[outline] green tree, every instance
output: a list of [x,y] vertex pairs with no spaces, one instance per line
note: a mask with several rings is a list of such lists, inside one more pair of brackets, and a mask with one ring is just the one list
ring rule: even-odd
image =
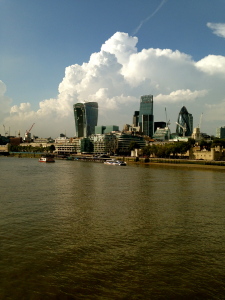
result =
[[188,142],[187,142],[192,148],[194,146],[196,141],[194,141],[196,140],[192,138],[188,138]]
[[131,151],[135,149],[140,149],[140,145],[135,141],[131,141],[129,146],[129,150]]
[[54,145],[50,145],[48,148],[51,153],[55,150],[55,146]]
[[225,148],[225,139],[223,139],[215,138],[212,143],[211,146],[212,147],[214,147],[219,146]]
[[[200,145],[200,149],[203,150],[203,149],[210,150],[212,145],[212,143],[210,142],[205,141],[207,140],[201,140],[199,144]],[[217,144],[217,142],[214,143]]]
[[147,146],[146,146],[142,148],[142,152],[144,156],[150,156],[151,153],[150,152],[151,146],[149,145]]

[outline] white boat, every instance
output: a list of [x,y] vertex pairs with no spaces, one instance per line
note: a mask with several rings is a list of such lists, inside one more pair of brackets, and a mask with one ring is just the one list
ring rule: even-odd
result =
[[39,158],[39,162],[43,162],[47,163],[51,162],[55,162],[54,158],[55,157],[51,156],[44,155]]
[[109,165],[126,166],[126,162],[118,160],[110,159],[112,160],[107,160],[103,163]]

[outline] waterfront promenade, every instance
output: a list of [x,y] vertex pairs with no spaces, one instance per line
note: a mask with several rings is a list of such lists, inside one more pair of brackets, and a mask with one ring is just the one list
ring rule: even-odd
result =
[[[129,164],[134,164],[132,163],[141,164],[168,165],[182,166],[191,167],[214,168],[225,169],[225,161],[219,161],[197,160],[184,159],[160,158],[148,158],[142,157],[120,156],[111,156],[110,159],[114,158],[115,159],[126,161]],[[94,157],[91,155],[71,155],[73,156],[65,157],[59,156],[55,156],[55,159],[61,159],[73,161],[79,160],[80,161],[86,161],[102,163],[109,158],[102,158]],[[44,153],[22,152],[17,152],[19,153],[14,152],[9,154],[8,157],[16,157],[20,158],[24,157],[31,158],[39,158]]]

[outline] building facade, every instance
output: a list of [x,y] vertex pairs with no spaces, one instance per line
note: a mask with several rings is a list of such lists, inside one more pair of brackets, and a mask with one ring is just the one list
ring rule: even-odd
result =
[[158,141],[165,141],[170,139],[171,135],[169,127],[161,128],[158,127],[153,135],[153,139],[157,140]]
[[216,129],[216,136],[217,138],[221,138],[224,139],[225,137],[225,125],[224,127],[220,127]]
[[157,121],[159,122],[154,122],[154,134],[155,132],[158,128],[163,128],[167,127],[167,126],[166,122],[162,121]]
[[[147,136],[153,136],[154,126],[153,106],[153,95],[143,95],[145,96],[141,96],[140,103],[139,117],[138,118],[140,129],[143,134]],[[137,114],[135,117],[137,118]]]
[[78,103],[74,104],[73,109],[74,107],[74,114],[75,122],[76,136],[79,137],[87,137],[95,133],[95,126],[97,126],[98,118],[98,103],[96,102],[87,102],[83,103]]
[[193,118],[192,114],[188,113],[188,112],[185,106],[183,106],[180,111],[178,115],[177,125],[176,128],[176,132],[178,136],[191,136],[193,131]]
[[138,127],[139,125],[139,111],[135,111],[133,117],[133,127]]
[[95,126],[95,134],[105,134],[115,131],[119,131],[119,126],[115,125],[109,125],[105,126]]
[[89,138],[92,140],[93,146],[93,153],[96,154],[112,154],[116,153],[117,147],[117,139],[115,134],[97,134],[93,135]]
[[118,154],[125,154],[130,153],[130,149],[131,142],[135,142],[140,146],[138,147],[142,148],[146,146],[146,142],[144,138],[141,136],[134,135],[130,134],[122,133],[121,134],[117,134],[118,146]]

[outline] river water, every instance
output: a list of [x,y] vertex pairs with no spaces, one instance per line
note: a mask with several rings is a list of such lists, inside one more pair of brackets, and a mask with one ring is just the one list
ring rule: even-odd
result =
[[225,199],[224,194],[225,170],[210,170],[182,167],[131,164],[124,167],[110,166],[100,163],[58,160],[53,164],[40,163],[34,158],[0,158],[0,299],[149,299],[225,299]]

